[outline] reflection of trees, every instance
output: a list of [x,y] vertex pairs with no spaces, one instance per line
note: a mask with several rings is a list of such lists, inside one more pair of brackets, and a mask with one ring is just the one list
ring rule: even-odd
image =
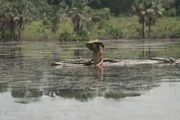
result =
[[150,47],[148,48],[144,49],[146,48],[142,48],[141,54],[140,54],[139,58],[142,59],[149,59],[153,57],[155,57],[155,56],[152,51]]
[[175,67],[179,69],[180,69],[180,63],[176,63]]
[[150,45],[149,47],[145,47],[145,41],[146,40],[142,39],[141,44],[141,54],[139,56],[140,59],[147,59],[151,58],[155,56],[152,51]]
[[75,49],[74,52],[74,57],[77,58],[81,58],[82,56],[82,54],[83,50],[77,49]]
[[20,98],[18,100],[19,103],[27,103],[35,101],[39,101],[38,100],[43,94],[50,97],[55,97],[60,96],[58,97],[74,99],[81,101],[86,101],[93,98],[98,97],[102,97],[109,98],[118,99],[122,98],[127,97],[139,96],[141,94],[135,93],[124,93],[121,91],[114,91],[116,90],[110,91],[103,90],[89,89],[60,89],[62,88],[57,89],[53,89],[49,88],[50,89],[45,89],[44,92],[40,90],[36,89],[15,89],[11,91],[11,93],[12,97],[16,98]]
[[0,83],[0,93],[7,92],[8,90],[8,83],[7,82],[5,83]]
[[[140,95],[140,93],[146,91],[155,87],[157,81],[165,75],[177,76],[177,71],[173,73],[175,67],[171,66],[160,66],[149,64],[138,65],[128,66],[112,66],[105,66],[102,74],[101,73],[101,71],[98,71],[91,67],[63,67],[59,69],[54,69],[50,67],[48,68],[44,67],[41,60],[41,67],[39,64],[40,62],[32,60],[33,61],[28,61],[30,65],[29,65],[18,71],[14,71],[12,72],[20,73],[22,76],[15,75],[16,82],[11,82],[11,86],[14,88],[11,92],[12,96],[21,103],[26,103],[36,101],[40,98],[43,94],[50,97],[59,97],[72,99],[76,99],[80,101],[86,101],[93,98],[98,97],[102,97],[116,99],[120,99],[128,96],[131,97]],[[40,87],[45,89],[39,90],[38,86],[42,86]],[[102,76],[104,81],[99,80]],[[94,72],[96,73],[97,76],[94,76]],[[7,85],[2,84],[3,87]],[[45,70],[43,74],[42,70]],[[0,89],[4,88],[0,86]],[[19,85],[18,80],[20,83]]]
[[16,98],[16,102],[21,103],[27,103],[32,102],[39,101],[39,99],[43,94],[43,92],[38,89],[13,89],[11,92],[12,97]]
[[[16,64],[20,65],[21,65],[21,64],[23,61],[23,56],[22,49],[20,45],[20,43],[9,43],[11,44],[7,43],[3,43],[0,47],[0,58],[4,64],[5,63],[10,62],[11,64],[9,65],[13,65],[17,62],[19,62]],[[16,62],[14,62],[15,60]]]
[[5,83],[0,83],[0,92],[3,92],[7,91],[8,83],[10,79],[9,77],[15,78],[14,77],[10,76],[17,72],[17,70],[15,71],[13,71],[16,66],[19,66],[17,67],[22,68],[23,56],[21,46],[20,48],[19,43],[12,43],[2,42],[0,46],[0,71],[3,71],[0,74],[1,77],[0,82],[4,82]]
[[84,101],[86,101],[93,98],[98,97],[103,97],[107,98],[118,99],[128,97],[140,96],[140,93],[132,92],[126,92],[113,90],[109,91],[111,90],[99,90],[96,88],[90,88],[88,89],[52,89],[54,90],[50,89],[46,89],[45,91],[45,95],[52,97],[58,96],[64,98],[71,98],[71,99],[73,98],[77,100]]
[[109,82],[111,83],[109,87],[112,88],[116,89],[115,88],[125,91],[133,92],[136,91],[145,91],[150,89],[154,87],[156,83],[159,78],[159,77],[163,77],[162,76],[158,76],[157,73],[162,73],[162,69],[153,69],[156,67],[151,64],[142,64],[144,65],[128,66],[124,66],[115,68],[113,67],[108,69],[108,72],[109,70],[111,74],[104,74],[104,81]]
[[152,76],[152,65],[138,65],[130,67],[126,66],[122,66],[110,67],[105,67],[105,69],[100,69],[89,67],[91,68],[82,68],[78,69],[66,68],[61,68],[55,71],[55,70],[51,73],[54,77],[52,81],[50,82],[54,82],[53,81],[58,84],[55,85],[49,82],[49,86],[52,86],[51,89],[46,89],[45,92],[46,95],[53,97],[59,96],[65,98],[73,98],[81,101],[90,99],[96,97],[103,97],[107,98],[118,99],[123,98],[129,96],[129,97],[138,96],[140,95],[140,91],[148,90],[152,88],[153,84],[152,80],[157,78]]
[[11,91],[11,93],[12,97],[17,98],[26,98],[24,97],[30,98],[34,98],[32,97],[36,98],[41,97],[43,94],[43,92],[37,89],[15,89]]
[[[83,102],[96,97],[103,97],[109,99],[109,98],[116,99],[122,99],[120,98],[139,96],[141,95],[141,92],[147,91],[157,86],[157,84],[156,84],[163,76],[167,74],[170,76],[176,76],[174,75],[178,73],[176,71],[172,72],[175,68],[175,66],[161,66],[142,64],[144,65],[111,67],[105,69],[104,72],[105,72],[104,77],[104,81],[100,81],[92,77],[93,73],[92,68],[87,69],[87,70],[83,75],[81,71],[85,71],[85,69],[80,70],[79,72],[77,71],[71,71],[70,68],[65,70],[66,71],[59,71],[59,70],[53,73],[50,74],[54,76],[54,77],[50,79],[51,78],[47,78],[48,81],[44,84],[48,86],[41,90],[37,89],[32,89],[28,87],[24,87],[21,89],[13,89],[11,92],[13,97],[17,99],[18,97],[18,102],[22,103],[26,103],[36,101],[40,98],[43,94],[50,97],[59,97],[71,99],[75,99]],[[40,84],[43,86],[44,81]],[[86,77],[89,75],[90,78]],[[75,77],[73,79],[73,76],[77,76]],[[37,83],[34,84],[37,85]],[[70,75],[73,74],[72,76]],[[83,77],[86,76],[85,78]],[[88,79],[87,81],[85,80]]]
[[142,41],[141,46],[141,50],[142,48],[141,53],[139,57],[140,59],[144,59],[145,57],[145,48],[144,43],[145,45],[145,40],[143,38],[142,40],[141,43]]
[[45,95],[47,95],[51,97],[54,97],[55,95],[60,97],[67,98],[74,98],[81,101],[86,101],[88,99],[92,98],[92,94],[85,89],[57,89],[51,90],[53,89],[48,89],[46,90],[45,91]]
[[110,92],[105,92],[104,97],[107,98],[120,99],[120,98],[131,97],[139,96],[142,94],[133,92],[129,92],[125,93],[127,92],[117,91],[108,91]]

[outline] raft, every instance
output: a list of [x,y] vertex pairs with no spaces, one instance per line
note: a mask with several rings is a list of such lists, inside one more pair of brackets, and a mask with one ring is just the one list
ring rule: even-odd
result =
[[[65,59],[65,61],[61,62],[55,62],[51,63],[51,66],[68,66],[79,65],[88,66],[92,66],[93,65],[93,61],[89,59]],[[116,63],[120,61],[117,59],[108,58],[104,58],[103,61],[103,62],[110,63]]]
[[[126,66],[130,65],[145,64],[155,64],[159,63],[160,65],[160,63],[167,64],[165,63],[174,64],[180,64],[180,59],[168,58],[159,58],[155,57],[157,58],[143,59],[136,59],[122,60],[110,58],[105,58],[104,61],[104,65],[107,66]],[[91,66],[93,65],[93,61],[89,59],[66,59],[65,61],[61,62],[55,62],[51,63],[51,66],[69,66],[73,67],[74,65],[74,67],[79,66]]]

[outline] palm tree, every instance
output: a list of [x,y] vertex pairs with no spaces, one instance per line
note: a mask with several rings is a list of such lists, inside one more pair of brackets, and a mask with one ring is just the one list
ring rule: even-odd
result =
[[151,28],[151,26],[155,24],[156,20],[156,18],[162,14],[163,10],[163,8],[158,3],[156,0],[136,0],[133,6],[132,7],[133,12],[137,15],[139,16],[139,23],[142,24],[142,29],[141,27],[142,34],[142,38],[146,37],[145,36],[145,22],[147,27],[148,25],[149,30],[148,28],[148,37],[150,36]]
[[24,7],[22,7],[24,3],[23,2],[21,3],[17,3],[19,2],[15,3],[15,2],[13,3],[5,2],[4,0],[3,6],[0,7],[2,12],[2,14],[0,11],[1,26],[0,24],[1,28],[0,30],[1,34],[1,38],[4,39],[9,39],[20,40],[21,36],[21,29],[23,25],[23,21],[24,19],[21,11],[24,10]]
[[141,30],[141,34],[143,39],[145,36],[145,23],[146,9],[146,0],[136,0],[132,7],[133,14],[134,12],[137,16],[138,14],[139,19],[139,23],[142,25]]
[[74,1],[73,6],[70,12],[70,15],[72,19],[72,21],[74,28],[74,32],[78,33],[78,34],[82,32],[86,27],[91,20],[91,13],[90,9],[91,10],[86,4],[86,3],[79,2],[75,2]]
[[156,22],[157,17],[161,16],[164,10],[160,4],[156,3],[154,2],[156,1],[150,1],[149,3],[149,7],[146,11],[146,26],[148,26],[148,37],[150,37],[151,27],[151,26],[155,24]]
[[60,12],[59,6],[52,6],[52,15],[51,20],[53,27],[52,25],[52,30],[55,34],[57,30],[57,25],[59,21],[60,17],[61,10]]
[[61,21],[67,17],[67,12],[69,8],[66,4],[65,1],[63,1],[58,5],[52,5],[52,9],[49,15],[49,17],[51,21],[53,26],[52,29],[52,30],[55,34],[57,30],[57,24]]

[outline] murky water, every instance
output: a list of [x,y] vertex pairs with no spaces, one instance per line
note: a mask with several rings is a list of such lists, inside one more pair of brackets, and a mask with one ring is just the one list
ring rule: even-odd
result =
[[[32,42],[10,43],[0,43],[0,120],[17,120],[21,119],[26,120],[57,120],[61,119],[66,120],[74,119],[81,120],[146,120],[154,119],[155,120],[180,120],[180,93],[180,64],[145,64],[147,63],[132,65],[110,65],[106,66],[102,69],[91,67],[70,67],[66,66],[57,68],[58,67],[51,67],[50,64],[55,61],[62,61],[65,59],[85,59],[91,57],[91,52],[87,50],[84,42],[78,43],[76,42],[60,43],[52,41],[53,42]],[[146,40],[142,42],[141,40],[109,40],[104,42],[105,46],[104,53],[105,57],[118,59],[122,60],[127,59],[133,60],[153,57],[180,58],[180,40]]]

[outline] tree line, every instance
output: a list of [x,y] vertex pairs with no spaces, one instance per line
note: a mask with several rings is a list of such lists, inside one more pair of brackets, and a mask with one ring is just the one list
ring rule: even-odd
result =
[[43,20],[43,24],[46,25],[49,20],[52,24],[52,31],[56,34],[58,23],[67,19],[68,18],[72,18],[73,28],[74,32],[78,34],[83,34],[84,31],[88,30],[89,26],[90,26],[90,22],[96,22],[104,19],[108,20],[110,15],[115,16],[130,16],[136,14],[139,18],[139,22],[142,26],[142,37],[144,37],[144,26],[147,25],[149,29],[149,35],[151,30],[151,26],[155,24],[156,18],[157,18],[164,13],[164,15],[172,17],[176,16],[180,16],[180,0],[165,0],[167,1],[161,0],[0,0],[0,38],[3,39],[11,39],[11,38],[19,40],[21,37],[21,30],[23,29],[23,25],[30,22],[37,20]]

